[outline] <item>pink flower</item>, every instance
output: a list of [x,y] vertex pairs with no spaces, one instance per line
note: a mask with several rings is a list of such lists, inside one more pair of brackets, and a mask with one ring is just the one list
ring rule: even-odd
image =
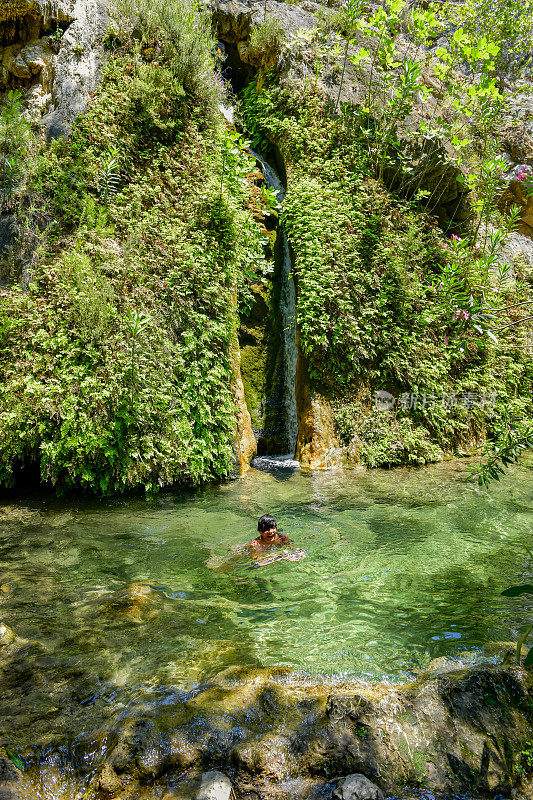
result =
[[443,242],[442,244],[442,248],[445,249],[447,249],[448,246],[446,242]]
[[443,338],[443,343],[446,345],[448,345],[449,341],[449,337],[446,335],[444,335]]
[[459,320],[462,316],[465,321],[469,320],[469,315],[468,311],[464,310],[460,309],[462,310],[457,309],[454,314],[453,319],[455,321]]
[[531,176],[530,171],[529,169],[523,169],[518,173],[517,177],[517,181],[522,182],[529,178]]
[[460,242],[461,240],[462,239],[458,236],[454,234],[451,235],[451,240],[455,242]]

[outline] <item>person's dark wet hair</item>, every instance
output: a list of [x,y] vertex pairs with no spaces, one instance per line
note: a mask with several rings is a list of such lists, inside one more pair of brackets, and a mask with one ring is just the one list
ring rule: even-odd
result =
[[268,514],[261,517],[258,522],[258,531],[261,533],[269,530],[273,528],[277,528],[277,523],[274,517]]

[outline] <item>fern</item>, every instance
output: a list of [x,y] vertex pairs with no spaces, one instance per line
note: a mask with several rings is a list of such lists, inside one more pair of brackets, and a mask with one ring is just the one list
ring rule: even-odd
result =
[[16,160],[14,157],[7,157],[2,154],[0,164],[0,194],[3,200],[6,201],[10,199],[14,194],[18,184],[18,172]]
[[99,194],[103,203],[107,204],[112,197],[117,194],[120,182],[120,170],[118,160],[112,156],[106,156],[103,161],[99,176]]

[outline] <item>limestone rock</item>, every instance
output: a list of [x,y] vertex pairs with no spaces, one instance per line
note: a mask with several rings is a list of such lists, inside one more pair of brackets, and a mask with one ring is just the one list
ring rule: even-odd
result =
[[202,775],[200,787],[195,800],[230,800],[232,793],[232,786],[229,778],[222,773],[217,771],[210,771]]
[[96,89],[105,57],[101,42],[109,21],[108,3],[104,0],[74,0],[68,7],[72,21],[62,38],[59,52],[54,60],[54,79],[51,93],[55,109],[42,120],[49,138],[56,138],[66,133],[73,120],[84,111],[90,96]]
[[10,64],[10,70],[15,77],[26,79],[31,78],[32,72],[30,68],[23,58],[20,53]]
[[338,787],[334,790],[333,797],[337,800],[383,800],[384,796],[379,787],[363,775],[358,773],[342,778],[338,783]]
[[[508,212],[512,206],[518,206],[520,209],[520,224],[519,233],[529,237],[533,237],[533,199],[524,192],[524,187],[521,181],[517,180],[515,176],[512,176],[506,189],[503,191],[499,201],[499,205],[502,210]],[[527,167],[528,165],[524,163],[513,169],[513,173],[516,173],[518,168]]]
[[252,10],[249,4],[242,3],[235,0],[222,0],[211,7],[213,23],[217,30],[218,38],[227,43],[236,44],[248,38],[250,34],[252,25]]
[[[59,0],[53,3],[42,0],[3,0],[0,11],[0,90],[17,89],[28,92],[29,115],[37,122],[45,113],[43,122],[49,137],[54,138],[64,134],[76,116],[83,112],[91,94],[95,91],[104,59],[104,54],[101,42],[109,20],[108,0]],[[47,35],[63,31],[63,35],[59,38]]]
[[48,66],[52,56],[52,52],[48,46],[48,38],[44,39],[34,43],[31,43],[22,49],[17,59],[22,59],[23,61],[34,75],[38,73],[44,68]]
[[299,461],[302,468],[312,470],[327,468],[339,465],[343,459],[343,454],[334,431],[333,412],[328,400],[315,391],[311,391],[305,360],[299,348],[299,352],[296,379],[296,401],[298,412],[298,437],[295,458]]
[[[236,415],[235,438],[236,472],[241,475],[247,471],[251,461],[257,451],[257,443],[253,432],[250,414],[246,402],[244,386],[241,371],[241,354],[238,339],[235,334],[230,347],[230,357],[233,375],[232,386],[235,401]],[[237,299],[235,295],[233,301],[236,307]]]

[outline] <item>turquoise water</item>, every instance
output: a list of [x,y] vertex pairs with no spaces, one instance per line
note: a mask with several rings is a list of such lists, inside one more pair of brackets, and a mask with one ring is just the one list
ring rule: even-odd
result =
[[[244,479],[194,492],[171,492],[151,499],[85,500],[23,499],[5,503],[0,518],[0,617],[19,637],[40,642],[52,658],[72,671],[86,671],[119,688],[159,680],[187,688],[234,664],[280,665],[311,673],[402,679],[437,657],[479,652],[487,641],[511,640],[532,609],[530,600],[505,600],[498,595],[507,585],[530,578],[533,512],[533,470],[518,467],[488,492],[466,482],[467,464],[448,463],[415,470],[401,469],[388,472],[332,471],[311,476],[286,466],[268,471],[252,470]],[[253,538],[258,517],[266,511],[275,515],[281,528],[308,554],[305,560],[252,569],[248,558],[228,555],[232,548]]]

